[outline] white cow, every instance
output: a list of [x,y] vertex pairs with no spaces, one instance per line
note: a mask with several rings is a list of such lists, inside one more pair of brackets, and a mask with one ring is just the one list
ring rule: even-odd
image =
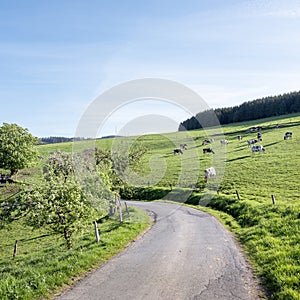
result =
[[261,152],[265,153],[265,150],[263,146],[259,145],[256,145],[251,147],[252,153],[253,154],[256,152]]
[[210,167],[210,168],[204,170],[204,174],[206,182],[207,182],[209,178],[215,178],[217,174],[216,175],[216,171],[214,167]]
[[220,140],[221,145],[227,145],[228,143],[229,142],[225,139],[221,139],[223,140]]

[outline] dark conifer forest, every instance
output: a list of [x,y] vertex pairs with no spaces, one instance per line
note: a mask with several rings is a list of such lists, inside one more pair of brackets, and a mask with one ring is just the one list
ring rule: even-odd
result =
[[194,116],[180,123],[179,127],[179,131],[188,130],[199,129],[203,127],[208,127],[216,125],[216,117],[217,117],[221,125],[238,122],[247,121],[276,116],[300,112],[300,91],[298,92],[293,92],[275,96],[271,96],[251,101],[245,102],[237,106],[213,109],[200,112]]

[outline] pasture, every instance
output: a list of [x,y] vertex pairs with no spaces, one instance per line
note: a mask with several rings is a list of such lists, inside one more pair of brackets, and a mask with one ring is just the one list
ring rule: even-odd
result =
[[[155,134],[111,140],[96,140],[97,147],[109,147],[108,141],[113,144],[125,140],[129,145],[138,141],[146,147],[147,153],[143,159],[143,167],[140,172],[131,174],[130,182],[133,186],[126,191],[125,196],[148,200],[163,198],[175,201],[191,203],[195,205],[203,204],[210,208],[212,213],[217,214],[227,227],[236,234],[248,254],[257,274],[261,279],[270,299],[299,299],[300,258],[300,125],[300,114],[227,125],[222,127],[222,131],[213,129],[171,133],[167,134]],[[249,132],[251,127],[262,127],[262,140],[254,145],[263,145],[265,152],[252,153],[247,140],[257,139],[257,132]],[[213,165],[217,171],[217,178],[211,180],[206,184],[203,171]],[[187,150],[183,150],[183,155],[174,154],[174,149],[180,148],[182,143],[187,144]],[[215,154],[209,153],[203,154],[203,148],[213,148]],[[293,132],[293,138],[284,140],[285,132]],[[213,193],[215,198],[204,201],[206,193]],[[214,138],[214,143],[202,145],[204,140]],[[229,144],[222,144],[221,139],[226,139]],[[276,204],[271,203],[274,194]],[[240,141],[237,136],[243,136]],[[237,198],[237,190],[240,199]]]
[[[164,199],[190,203],[201,209],[198,204],[206,205],[203,209],[215,214],[239,239],[250,259],[256,273],[261,279],[270,299],[300,299],[300,184],[300,114],[227,125],[222,127],[221,131],[216,128],[164,134],[156,134],[113,139],[100,139],[95,141],[95,146],[106,149],[118,147],[118,143],[130,145],[138,141],[148,150],[142,161],[142,168],[138,171],[134,170],[128,177],[131,186],[125,191],[128,198],[132,197],[144,200]],[[13,242],[16,238],[11,234],[0,254],[0,265],[7,274],[13,270],[18,273],[22,272],[22,268],[12,269],[5,267],[9,260],[9,266],[15,264],[10,260]],[[265,153],[259,152],[253,154],[246,140],[257,139],[257,132],[250,132],[248,128],[262,126],[262,141],[255,144],[264,146]],[[53,145],[42,145],[37,148],[45,159],[50,152],[55,150],[72,151],[73,147],[72,142]],[[22,172],[18,177],[27,181],[39,175],[39,161],[36,166]],[[208,185],[204,176],[204,169],[214,166],[218,176],[208,180]],[[24,239],[32,239],[34,244],[34,234],[18,230],[23,226],[20,224],[10,232],[24,234]],[[182,150],[183,154],[174,154],[174,149],[180,148],[180,144],[187,144],[187,149]],[[9,277],[6,282],[6,287],[0,287],[8,291],[13,278]],[[293,132],[293,138],[284,140],[285,132]],[[7,197],[12,191],[1,189],[2,197]],[[215,153],[203,153],[203,148],[212,148]],[[203,140],[212,138],[213,142],[202,146]],[[206,194],[213,194],[214,198],[203,201]],[[26,252],[26,257],[20,266],[30,259],[31,254]],[[84,148],[84,144],[77,143],[76,149]],[[8,233],[0,230],[3,239]],[[227,139],[228,144],[221,144],[222,139]],[[272,203],[271,195],[274,195],[276,203]],[[239,135],[242,139],[238,140]]]
[[[195,204],[203,204],[215,210],[225,212],[218,215],[224,222],[239,238],[265,288],[270,299],[300,299],[300,293],[300,180],[300,115],[291,115],[229,125],[222,128],[224,136],[215,135],[215,130],[197,130],[186,133],[179,132],[161,135],[148,135],[137,138],[149,150],[144,160],[144,170],[139,175],[139,181],[135,182],[134,198],[139,198],[147,200],[162,198],[184,202],[180,198],[185,197],[184,191],[188,190],[192,193],[187,202]],[[246,140],[257,139],[257,132],[249,132],[250,127],[262,126],[262,140],[255,144],[264,146],[265,152],[253,153]],[[212,180],[206,186],[203,171],[210,166],[215,166],[220,179]],[[202,141],[210,135],[216,140],[208,146],[214,149],[215,154],[203,154]],[[173,149],[178,148],[181,143],[186,143],[188,150],[183,150],[183,155],[173,155]],[[208,202],[202,201],[209,189],[214,194],[214,198]],[[284,140],[284,134],[288,131],[293,132],[293,138]],[[220,139],[224,138],[228,141],[228,145],[221,145]],[[172,188],[177,187],[175,198],[171,192]],[[238,135],[242,135],[242,140],[238,140]],[[274,194],[275,205],[271,201]],[[199,175],[195,182],[195,174]]]

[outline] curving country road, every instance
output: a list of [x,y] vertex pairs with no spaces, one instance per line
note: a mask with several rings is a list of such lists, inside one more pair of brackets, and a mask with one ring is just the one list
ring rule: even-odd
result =
[[64,300],[87,299],[94,300],[102,299],[107,300],[114,299],[118,300],[147,299],[152,300],[165,299],[201,299],[205,300],[226,299],[230,300],[239,299],[260,299],[258,287],[252,276],[252,272],[230,234],[224,229],[216,219],[209,215],[197,210],[173,204],[153,202],[149,203],[139,202],[130,202],[134,205],[153,213],[156,217],[156,222],[151,229],[133,243],[124,251],[106,264],[88,276],[70,290],[55,299]]

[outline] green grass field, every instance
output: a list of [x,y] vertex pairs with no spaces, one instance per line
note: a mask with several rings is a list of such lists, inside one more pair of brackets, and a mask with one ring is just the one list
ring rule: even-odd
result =
[[[95,237],[93,223],[81,232],[76,234],[74,238],[74,246],[72,250],[67,250],[65,243],[61,235],[53,234],[46,228],[42,228],[34,231],[29,227],[23,224],[22,220],[14,221],[9,227],[0,230],[0,300],[28,299],[29,300],[50,298],[59,292],[73,284],[87,272],[95,268],[100,266],[122,250],[143,231],[149,226],[150,222],[149,218],[145,212],[129,207],[129,215],[126,211],[123,217],[123,223],[120,223],[117,215],[99,224],[100,242],[96,242]],[[14,247],[16,239],[18,241],[17,254],[13,259]]]
[[[143,212],[129,208],[130,215],[125,214],[122,225],[118,220],[111,219],[99,225],[100,237],[100,242],[96,244],[93,226],[89,227],[83,232],[77,235],[74,242],[74,248],[71,252],[66,250],[65,243],[60,236],[51,234],[45,229],[41,229],[37,231],[33,231],[19,222],[14,223],[9,229],[4,230],[0,230],[0,237],[1,241],[0,252],[0,299],[6,300],[19,299],[40,299],[47,298],[53,295],[72,284],[83,275],[94,268],[100,266],[119,252],[142,231],[149,225],[149,217]],[[17,256],[13,259],[13,251],[15,240],[18,240],[18,249]]]
[[[236,234],[249,257],[257,274],[260,278],[270,299],[300,299],[300,196],[300,114],[233,124],[223,126],[221,130],[213,129],[171,133],[160,135],[149,135],[119,139],[100,139],[95,142],[95,146],[107,149],[125,139],[130,144],[137,140],[146,147],[147,153],[143,159],[143,171],[130,177],[131,183],[137,187],[135,197],[142,199],[160,199],[162,194],[167,199],[184,202],[187,194],[192,193],[187,202],[195,204],[204,203],[207,207],[201,208],[217,215],[228,228]],[[30,256],[24,256],[24,261],[17,270],[5,266],[16,266],[18,260],[11,260],[14,239],[23,239],[13,235],[19,232],[22,236],[21,224],[8,231],[0,231],[1,240],[8,236],[10,240],[0,252],[1,265],[4,267],[7,287],[0,288],[8,293],[10,282],[14,281],[11,274],[22,272],[25,261],[30,261]],[[252,155],[246,140],[256,138],[257,134],[246,132],[251,126],[262,126],[262,142],[258,143],[265,147],[267,153],[256,153]],[[72,151],[72,143],[38,146],[39,153],[45,158],[53,150]],[[205,184],[203,169],[215,165],[218,174],[217,178]],[[18,178],[26,180],[40,175],[35,167],[22,171]],[[188,149],[181,155],[173,155],[173,149],[178,148],[181,143],[188,143]],[[212,145],[200,146],[205,137],[212,137],[216,140]],[[284,141],[283,136],[286,131],[293,131],[293,139]],[[202,153],[202,148],[213,147],[215,155]],[[214,193],[214,198],[210,201],[202,201],[208,192]],[[39,234],[26,232],[24,239],[33,238]],[[2,198],[14,191],[2,188]],[[221,146],[220,141],[223,137],[228,140],[228,146]],[[276,204],[272,204],[271,194],[275,196]],[[237,135],[243,135],[242,141],[238,141]],[[76,149],[82,148],[83,144],[77,144]],[[236,190],[241,200],[237,199]],[[51,241],[45,243],[50,247]],[[277,123],[280,128],[274,128]]]
[[[197,130],[188,132],[189,138],[186,133],[179,132],[161,135],[151,135],[139,137],[140,141],[147,147],[148,153],[144,160],[144,173],[140,174],[138,183],[139,187],[134,197],[145,199],[159,199],[163,189],[167,194],[164,199],[174,200],[174,195],[168,193],[170,184],[174,187],[178,187],[177,201],[183,202],[185,188],[193,186],[194,191],[188,202],[196,204],[201,203],[226,214],[218,214],[224,218],[224,224],[232,230],[239,238],[265,288],[270,299],[300,299],[300,189],[300,115],[290,115],[286,116],[229,125],[222,128],[224,136],[215,136],[215,130]],[[256,138],[258,133],[251,133],[247,130],[253,126],[262,126],[262,141],[257,143],[265,147],[267,153],[255,153],[253,156],[246,140]],[[215,166],[220,178],[212,179],[206,187],[203,175],[203,170],[210,166]],[[215,151],[216,155],[202,154],[202,149],[209,146],[201,146],[202,141],[207,135],[215,138],[215,142],[211,146]],[[173,149],[183,142],[187,142],[189,149],[179,156],[173,154]],[[203,196],[210,190],[218,190],[211,201],[203,203]],[[293,131],[293,138],[289,140],[283,140],[286,131]],[[220,138],[225,138],[229,141],[227,146],[220,146]],[[238,141],[237,135],[243,135],[242,141]],[[271,203],[274,194],[276,204]],[[199,179],[195,180],[195,174],[200,175]],[[236,190],[239,194],[241,200],[237,199]],[[279,128],[274,127],[279,123]]]

